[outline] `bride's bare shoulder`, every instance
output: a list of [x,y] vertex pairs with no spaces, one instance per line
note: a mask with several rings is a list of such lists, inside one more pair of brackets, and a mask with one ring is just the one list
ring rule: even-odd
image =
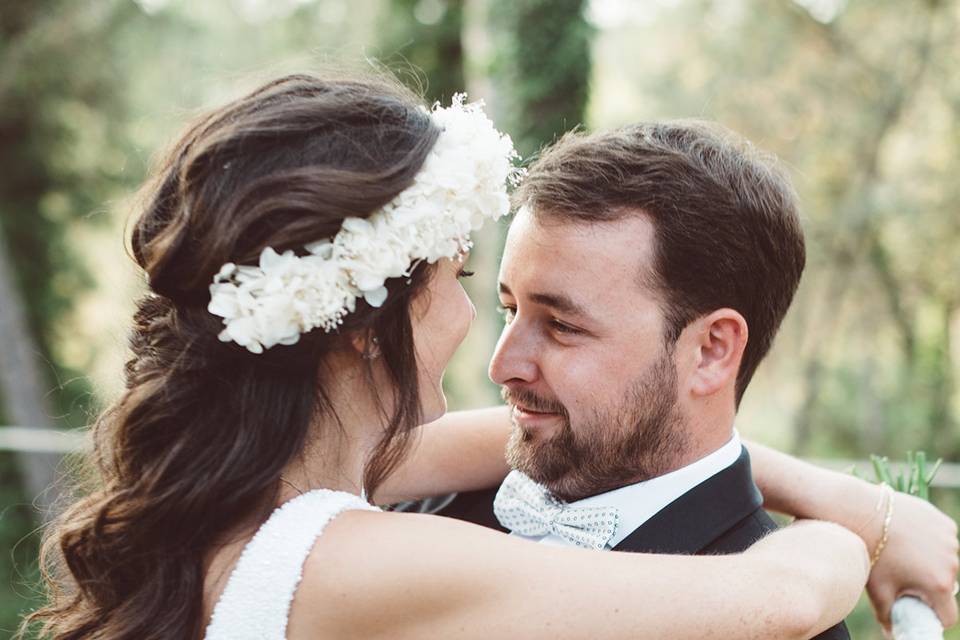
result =
[[304,565],[302,580],[296,592],[290,615],[288,638],[344,637],[375,638],[387,632],[392,637],[400,637],[405,621],[411,621],[414,629],[423,615],[430,615],[430,609],[489,587],[485,580],[464,579],[484,556],[497,556],[523,543],[501,533],[447,518],[419,514],[361,511],[348,511],[335,518],[318,538]]

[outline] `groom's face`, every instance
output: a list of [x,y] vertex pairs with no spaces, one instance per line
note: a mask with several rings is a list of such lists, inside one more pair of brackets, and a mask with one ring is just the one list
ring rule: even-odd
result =
[[678,398],[678,376],[672,345],[665,341],[665,321],[661,302],[653,285],[654,227],[644,215],[629,216],[617,221],[591,224],[541,219],[522,209],[511,224],[499,273],[500,301],[505,313],[505,325],[490,365],[490,379],[503,386],[504,396],[512,408],[513,429],[507,451],[509,462],[565,499],[574,500],[667,472],[685,449],[687,429]]

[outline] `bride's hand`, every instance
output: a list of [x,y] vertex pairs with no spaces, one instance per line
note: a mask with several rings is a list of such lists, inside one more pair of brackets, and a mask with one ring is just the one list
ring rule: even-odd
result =
[[[924,500],[902,493],[894,493],[894,514],[890,524],[887,542],[871,572],[867,585],[868,593],[878,619],[885,627],[889,628],[891,607],[896,598],[903,595],[914,595],[928,603],[946,628],[957,623],[958,611],[954,590],[958,567],[957,523]],[[870,551],[876,549],[882,535],[882,522],[872,522],[862,533]]]
[[[915,595],[932,607],[946,628],[957,623],[958,613],[953,591],[957,573],[957,524],[926,501],[901,493],[895,493],[887,543],[873,569],[867,588],[878,619],[884,626],[889,627],[892,604],[900,595]],[[823,469],[755,443],[750,443],[749,448],[753,461],[754,477],[765,498],[765,508],[803,518],[813,518],[835,522],[859,534],[871,555],[875,554],[882,538],[885,507],[882,488],[847,474]]]

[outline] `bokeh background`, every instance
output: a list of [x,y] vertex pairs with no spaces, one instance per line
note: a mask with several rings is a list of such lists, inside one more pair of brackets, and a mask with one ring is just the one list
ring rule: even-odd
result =
[[[44,490],[65,468],[59,452],[75,441],[40,429],[77,432],[118,392],[128,317],[142,280],[124,251],[124,229],[151,161],[200,108],[220,103],[284,72],[377,66],[389,68],[431,100],[445,100],[460,89],[486,101],[498,125],[512,135],[526,158],[570,128],[597,129],[646,119],[692,117],[718,120],[783,158],[802,198],[809,257],[803,283],[773,351],[747,392],[737,426],[747,437],[835,465],[877,453],[900,459],[909,448],[951,461],[960,460],[960,179],[960,2],[952,0],[174,0],[0,0],[0,424],[24,429],[0,429],[0,638],[9,635],[24,610],[37,604],[36,552],[43,511],[56,499],[56,490]],[[446,380],[453,408],[487,405],[499,397],[484,373],[501,321],[495,310],[495,273],[505,225],[484,229],[472,260],[478,275],[469,283],[480,317]],[[956,518],[959,512],[955,467],[943,471],[932,499]],[[863,602],[849,621],[855,638],[882,637]]]

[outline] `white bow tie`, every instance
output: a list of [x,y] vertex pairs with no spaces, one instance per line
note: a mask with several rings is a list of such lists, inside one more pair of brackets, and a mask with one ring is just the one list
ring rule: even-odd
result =
[[616,531],[620,516],[619,511],[613,507],[581,507],[571,506],[556,499],[543,487],[519,471],[513,470],[505,479],[494,500],[494,513],[501,524],[512,531],[527,536],[545,536],[552,533],[580,547],[603,549]]

